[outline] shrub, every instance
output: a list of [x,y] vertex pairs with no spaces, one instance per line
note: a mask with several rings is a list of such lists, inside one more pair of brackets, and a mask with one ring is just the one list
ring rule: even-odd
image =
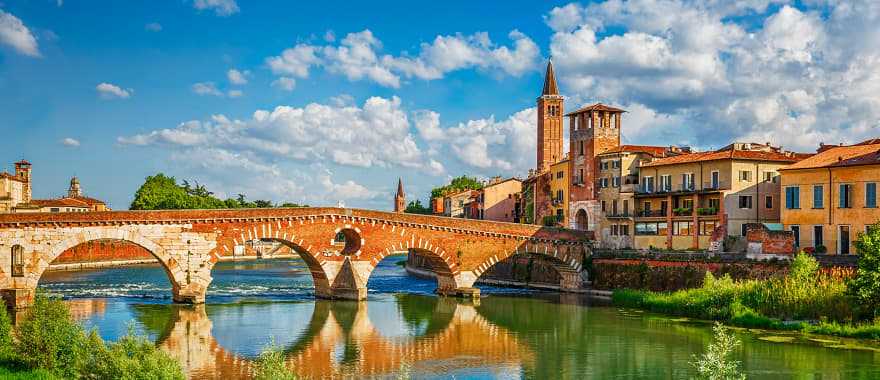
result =
[[861,234],[855,243],[859,256],[858,263],[858,269],[855,277],[848,284],[849,291],[856,298],[863,309],[862,312],[868,316],[875,318],[878,316],[878,307],[880,307],[880,223],[869,227],[867,233]]
[[179,363],[168,354],[159,350],[150,340],[135,335],[132,327],[130,327],[128,334],[106,346],[93,330],[90,335],[87,346],[92,362],[88,367],[91,377],[103,379],[144,380],[155,379],[159,380],[186,379]]
[[817,245],[815,248],[815,253],[822,254],[826,254],[827,252],[828,251],[826,246],[822,245]]
[[24,319],[15,330],[14,352],[21,362],[31,368],[39,368],[47,370],[63,378],[74,378],[77,371],[81,366],[80,362],[83,352],[84,335],[81,327],[73,321],[66,306],[60,299],[39,293],[35,297],[34,305],[26,312]]
[[296,376],[291,370],[286,367],[283,352],[273,344],[271,344],[262,351],[255,363],[254,380],[295,380]]
[[5,303],[1,298],[0,301],[0,362],[9,359],[12,352],[12,327],[11,320],[6,308]]
[[740,371],[740,362],[732,359],[731,357],[734,351],[740,344],[739,340],[734,336],[726,331],[725,327],[719,323],[716,323],[714,329],[714,341],[710,343],[706,352],[700,357],[694,357],[694,361],[691,363],[697,371],[697,379],[715,380],[744,379],[747,377]]
[[791,264],[789,275],[792,279],[803,284],[806,284],[814,280],[819,268],[819,264],[813,257],[802,252],[796,254]]

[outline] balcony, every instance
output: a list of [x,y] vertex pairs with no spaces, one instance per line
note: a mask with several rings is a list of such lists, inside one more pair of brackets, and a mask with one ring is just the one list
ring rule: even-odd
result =
[[718,209],[717,209],[713,207],[709,207],[705,208],[697,208],[696,210],[698,215],[701,216],[714,216],[718,215]]
[[705,191],[730,190],[730,184],[725,182],[719,181],[714,182],[710,181],[708,182],[704,182],[702,190]]
[[667,212],[665,212],[667,211],[662,209],[660,210],[640,210],[636,213],[638,218],[639,217],[665,217]]
[[673,209],[673,212],[674,216],[693,216],[693,209],[689,208],[675,208],[677,209]]
[[627,211],[628,212],[625,212],[609,213],[604,216],[609,219],[614,219],[629,218],[633,216]]

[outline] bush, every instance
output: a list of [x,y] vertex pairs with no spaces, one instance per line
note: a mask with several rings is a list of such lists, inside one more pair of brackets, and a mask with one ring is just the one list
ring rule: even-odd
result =
[[34,304],[26,313],[24,319],[15,330],[15,336],[14,351],[19,361],[31,368],[39,368],[47,370],[63,378],[74,378],[82,364],[84,335],[81,327],[73,321],[66,306],[60,299],[38,293],[35,298]]
[[140,380],[159,379],[181,379],[185,378],[179,363],[168,354],[156,348],[154,344],[145,338],[136,336],[130,326],[128,334],[106,347],[94,331],[90,334],[88,347],[93,361],[89,367],[91,377],[106,379]]
[[849,292],[855,297],[862,308],[862,314],[873,319],[878,316],[878,307],[880,307],[880,223],[869,227],[867,233],[861,234],[855,243],[859,255],[858,264],[858,269],[855,276],[848,284]]
[[273,344],[271,344],[262,351],[255,363],[254,380],[295,380],[296,376],[291,370],[286,367],[283,352]]
[[697,379],[714,380],[745,379],[746,377],[740,370],[740,362],[732,359],[731,356],[740,343],[738,339],[726,331],[725,327],[719,323],[716,323],[714,329],[714,341],[710,343],[706,352],[699,358],[695,357],[692,364],[698,372]]
[[12,328],[11,319],[9,315],[4,301],[0,298],[0,361],[4,361],[10,359],[12,352]]

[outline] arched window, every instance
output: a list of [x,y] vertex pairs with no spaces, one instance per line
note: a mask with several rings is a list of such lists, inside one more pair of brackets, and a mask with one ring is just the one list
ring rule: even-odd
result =
[[24,256],[23,247],[19,245],[16,245],[11,248],[11,255],[12,277],[24,277]]

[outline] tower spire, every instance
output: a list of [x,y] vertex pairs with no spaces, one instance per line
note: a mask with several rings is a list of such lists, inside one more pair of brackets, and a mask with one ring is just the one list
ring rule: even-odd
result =
[[542,92],[542,96],[549,95],[559,95],[556,78],[551,59],[548,62],[546,69],[543,91]]
[[402,178],[399,177],[397,192],[394,199],[394,212],[401,213],[405,211],[406,207],[405,195],[402,182]]

